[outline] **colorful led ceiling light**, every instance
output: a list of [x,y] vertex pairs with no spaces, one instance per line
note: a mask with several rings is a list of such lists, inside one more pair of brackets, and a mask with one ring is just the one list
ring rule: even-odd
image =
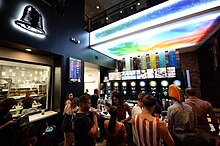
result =
[[101,28],[90,33],[90,45],[92,45],[106,41],[112,39],[125,35],[136,32],[136,31],[144,29],[155,26],[159,24],[163,23],[183,17],[198,13],[204,11],[220,6],[220,4],[219,0],[196,0],[198,1],[192,0],[170,0],[166,2],[133,15]]
[[192,46],[199,45],[204,41],[206,37],[210,36],[211,32],[216,31],[220,26],[220,11],[212,12],[198,16],[163,26],[149,30],[144,31],[125,37],[119,38],[115,40],[110,41],[92,46],[92,48],[96,50],[113,58],[118,59],[134,56],[142,55],[148,53],[152,53],[158,51],[172,50],[184,48]]
[[116,22],[94,31],[90,33],[90,47],[115,59],[118,59],[146,54],[147,53],[151,53],[156,51],[171,50],[185,48],[201,44],[207,37],[219,28],[220,17],[220,13],[219,8],[220,4],[219,0],[171,0],[138,13],[126,18]]

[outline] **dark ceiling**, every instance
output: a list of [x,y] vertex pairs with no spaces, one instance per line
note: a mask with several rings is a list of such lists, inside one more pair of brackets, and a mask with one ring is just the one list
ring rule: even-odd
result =
[[[127,4],[137,1],[140,1],[138,0],[85,0],[85,15],[90,18],[91,18],[111,8],[116,7],[122,7]],[[97,6],[99,6],[98,10],[97,7]]]

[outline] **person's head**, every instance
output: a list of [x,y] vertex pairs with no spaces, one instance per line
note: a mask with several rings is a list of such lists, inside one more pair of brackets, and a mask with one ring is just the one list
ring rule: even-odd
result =
[[113,96],[113,100],[116,106],[123,106],[124,100],[123,95],[119,93],[114,93]]
[[109,112],[111,116],[110,119],[108,127],[108,131],[111,133],[114,131],[117,118],[118,110],[116,106],[112,106],[111,105],[110,110]]
[[195,91],[193,88],[186,88],[185,91],[186,95],[189,96],[196,96]]
[[117,91],[113,91],[110,93],[110,97],[113,98],[114,94],[118,92]]
[[72,101],[74,97],[72,92],[68,93],[67,92],[66,98],[67,100],[71,100]]
[[98,89],[94,89],[94,94],[98,95],[99,94],[99,90]]
[[171,84],[169,87],[168,91],[169,95],[169,97],[173,99],[175,101],[182,102],[184,100],[184,96],[182,91],[180,90],[182,89],[174,84]]
[[114,117],[116,118],[118,111],[117,107],[115,106],[111,106],[110,109],[109,114]]
[[26,99],[30,98],[30,91],[26,91],[25,99],[26,97]]
[[0,101],[0,114],[1,116],[9,112],[9,111],[13,106],[17,104],[17,101],[13,98],[7,98]]
[[156,98],[153,96],[149,94],[146,94],[143,98],[142,100],[144,108],[148,110],[152,113],[156,104]]
[[143,101],[142,103],[143,97],[147,94],[143,93],[139,93],[138,96],[138,102],[139,106],[143,106]]
[[89,110],[91,106],[91,102],[90,97],[88,94],[82,94],[84,95],[80,96],[79,100],[79,104],[80,108],[84,111],[88,111]]
[[76,97],[72,100],[71,106],[74,108],[77,106],[79,106],[79,99],[80,98]]

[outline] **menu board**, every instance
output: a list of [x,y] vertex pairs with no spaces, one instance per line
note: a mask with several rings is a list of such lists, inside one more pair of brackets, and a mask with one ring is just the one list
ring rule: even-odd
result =
[[155,78],[167,78],[167,75],[166,68],[155,68],[154,70],[155,74]]
[[132,70],[128,71],[116,72],[109,73],[109,80],[124,80],[141,79],[145,79],[162,78],[172,78],[176,77],[176,72],[175,67],[169,67],[165,68],[166,67],[162,68],[158,68],[142,70]]
[[110,80],[121,80],[122,79],[121,72],[110,72],[112,73],[108,73],[109,79]]
[[69,57],[69,81],[70,83],[75,82],[81,82],[81,71],[82,73],[81,66],[81,60],[75,58]]
[[122,80],[128,80],[133,79],[137,79],[136,74],[136,70],[132,70],[130,71],[123,71],[122,74]]
[[176,77],[176,74],[175,67],[167,67],[167,76],[168,78],[172,78]]

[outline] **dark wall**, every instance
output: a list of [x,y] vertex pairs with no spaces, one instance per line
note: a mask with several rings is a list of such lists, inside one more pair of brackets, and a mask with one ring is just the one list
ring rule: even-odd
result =
[[190,52],[186,53],[181,53],[180,56],[180,63],[181,69],[184,73],[185,70],[189,70],[190,74],[190,78],[191,86],[192,87],[195,89],[196,93],[196,94],[199,98],[201,95],[200,85],[201,85],[200,77],[200,73],[198,64],[198,60],[196,52]]
[[[67,92],[71,91],[75,93],[76,96],[80,96],[83,92],[84,88],[83,78],[81,83],[77,83],[73,84],[68,82],[68,67],[67,58],[71,56],[82,60],[100,65],[106,67],[110,68],[114,68],[114,60],[104,55],[89,48],[89,36],[88,32],[84,31],[84,0],[65,0],[64,15],[62,16],[54,10],[41,1],[37,0],[1,0],[0,5],[0,39],[30,47],[35,49],[39,51],[43,51],[61,55],[63,57],[55,58],[56,62],[61,66],[61,80],[62,94],[61,96],[63,100]],[[28,4],[33,5],[43,16],[44,29],[46,32],[46,37],[43,39],[32,36],[17,29],[12,25],[14,20],[20,19],[23,12],[23,7]],[[80,44],[76,44],[70,41],[70,37],[74,37],[82,42]],[[62,109],[62,103],[61,106]]]
[[204,99],[210,102],[211,102],[212,106],[218,108],[220,107],[219,102],[220,104],[220,92],[219,88],[220,78],[220,31],[219,31],[214,35],[202,46],[200,48],[197,52],[198,56],[199,67],[200,71],[201,87],[201,93],[202,99]]

